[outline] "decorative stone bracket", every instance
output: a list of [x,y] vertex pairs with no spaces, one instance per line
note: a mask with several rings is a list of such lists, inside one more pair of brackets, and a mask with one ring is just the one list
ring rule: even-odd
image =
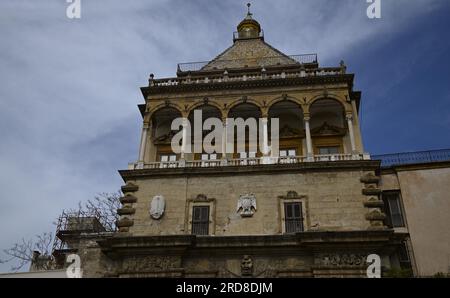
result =
[[129,232],[129,228],[134,225],[134,221],[133,217],[136,211],[135,206],[137,199],[133,194],[134,192],[138,191],[139,187],[135,184],[131,182],[127,182],[126,185],[122,186],[121,189],[124,194],[124,196],[119,199],[122,207],[117,210],[118,216],[119,214],[119,219],[116,223],[119,232]]
[[136,208],[127,207],[123,207],[125,208],[121,208],[117,210],[117,212],[119,216],[126,215],[130,215],[134,214],[136,210],[134,209]]
[[125,193],[129,193],[136,192],[139,188],[138,186],[130,182],[127,183],[127,184],[121,187],[122,192],[125,194]]
[[382,209],[384,205],[383,201],[380,198],[381,190],[378,186],[379,180],[380,182],[380,177],[371,172],[369,172],[364,175],[360,178],[361,183],[364,183],[364,187],[362,190],[362,194],[369,197],[363,202],[364,207],[368,208],[368,212],[367,212],[365,217],[370,223],[369,229],[386,229],[386,226],[384,226],[384,220],[386,216],[383,212]]

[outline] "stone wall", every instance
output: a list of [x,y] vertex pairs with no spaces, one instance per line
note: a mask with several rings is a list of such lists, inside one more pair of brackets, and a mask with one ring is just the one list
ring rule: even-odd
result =
[[[361,169],[345,170],[332,169],[328,171],[289,172],[243,173],[190,175],[158,176],[134,179],[130,182],[137,184],[138,190],[132,194],[138,199],[134,206],[133,224],[128,230],[134,235],[176,235],[190,233],[189,202],[194,200],[200,195],[212,203],[211,218],[212,222],[210,234],[221,236],[250,235],[273,235],[282,233],[282,199],[290,192],[295,194],[303,202],[305,230],[326,231],[340,231],[363,230],[368,229],[369,223],[365,217],[368,210],[364,206],[365,197],[362,193],[364,185],[360,180],[364,173]],[[256,198],[257,209],[251,217],[242,217],[237,210],[237,205],[240,195],[253,194]],[[165,212],[162,218],[157,220],[151,218],[149,213],[150,205],[152,198],[158,195],[164,196],[166,203]]]
[[390,171],[382,175],[383,190],[391,190],[400,189],[404,208],[407,226],[410,235],[416,266],[418,276],[429,276],[439,272],[446,273],[450,271],[450,185],[450,165],[436,164],[434,165],[416,165],[399,167],[395,167],[395,172]]

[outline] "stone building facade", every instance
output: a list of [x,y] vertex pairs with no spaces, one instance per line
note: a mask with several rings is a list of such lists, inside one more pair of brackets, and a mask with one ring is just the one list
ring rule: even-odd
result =
[[[266,43],[259,23],[249,13],[238,26],[231,46],[209,62],[179,64],[176,78],[157,79],[151,74],[148,86],[141,88],[146,103],[139,105],[143,120],[142,136],[137,162],[130,164],[128,169],[119,171],[124,181],[117,232],[66,233],[64,237],[72,244],[60,253],[76,252],[81,256],[84,276],[95,277],[366,277],[367,256],[373,254],[380,256],[383,273],[405,266],[413,266],[410,259],[401,258],[405,249],[409,257],[412,248],[407,228],[399,229],[386,226],[386,206],[382,197],[383,190],[405,189],[401,182],[408,178],[382,169],[380,160],[371,158],[364,150],[358,120],[361,92],[353,90],[354,74],[347,73],[344,61],[334,67],[320,67],[315,54],[288,56]],[[279,151],[277,155],[261,150],[251,151],[248,146],[241,153],[189,153],[186,144],[193,142],[187,138],[189,126],[182,125],[182,150],[178,153],[172,152],[171,141],[175,132],[170,129],[173,119],[192,120],[194,112],[200,110],[204,118],[213,117],[221,119],[224,130],[231,129],[227,119],[237,117],[262,119],[264,144],[268,142],[272,118],[279,118]],[[413,241],[424,241],[421,230]],[[408,218],[408,222],[417,230],[416,220]],[[222,146],[235,142],[224,137]]]
[[450,184],[450,150],[434,150],[432,151],[386,155],[373,158],[380,158],[385,162],[380,169],[381,179],[380,187],[382,191],[382,196],[386,198],[394,198],[399,204],[401,220],[391,225],[395,231],[409,234],[408,247],[409,255],[402,257],[410,260],[414,276],[433,276],[440,273],[445,274],[450,274],[450,232],[448,228],[450,224]]

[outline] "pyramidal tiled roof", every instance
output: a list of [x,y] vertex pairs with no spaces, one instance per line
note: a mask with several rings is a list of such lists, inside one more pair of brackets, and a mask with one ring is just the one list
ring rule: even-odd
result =
[[298,62],[276,49],[267,43],[261,38],[254,38],[250,39],[239,39],[235,41],[233,45],[220,54],[214,59],[205,65],[201,70],[228,69],[252,67],[263,67],[279,65],[288,65],[297,64]]

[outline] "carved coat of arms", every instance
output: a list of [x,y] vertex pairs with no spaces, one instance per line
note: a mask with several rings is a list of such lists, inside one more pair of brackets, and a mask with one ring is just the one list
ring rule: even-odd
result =
[[241,217],[251,217],[257,209],[256,204],[256,197],[252,194],[248,194],[244,195],[241,195],[238,201],[237,208],[237,212],[241,211],[240,212]]
[[156,195],[158,196],[154,196],[151,202],[150,207],[150,216],[154,219],[160,219],[164,213],[165,209],[165,200],[163,196],[161,195]]

